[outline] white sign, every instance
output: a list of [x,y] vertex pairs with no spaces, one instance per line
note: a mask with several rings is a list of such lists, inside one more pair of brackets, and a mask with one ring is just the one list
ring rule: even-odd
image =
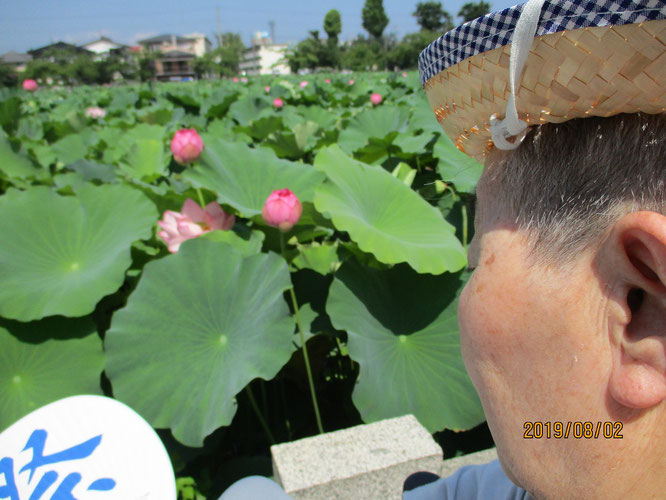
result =
[[144,419],[127,406],[113,399],[100,396],[86,395],[66,398],[47,405],[24,417],[0,434],[0,500],[176,500],[176,490],[173,470],[165,448],[156,433]]

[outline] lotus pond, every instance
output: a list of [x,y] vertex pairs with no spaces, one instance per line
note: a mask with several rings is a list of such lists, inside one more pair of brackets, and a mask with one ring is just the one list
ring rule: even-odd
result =
[[[105,394],[126,403],[157,429],[171,457],[182,498],[215,498],[233,480],[253,473],[270,475],[269,445],[411,412],[443,445],[446,456],[490,446],[487,430],[455,434],[477,427],[485,418],[460,356],[456,312],[458,295],[466,280],[466,246],[472,235],[473,191],[482,168],[444,137],[420,86],[417,74],[381,74],[292,77],[115,87],[0,91],[0,431],[36,408],[73,394]],[[300,204],[298,216],[282,227],[266,218],[266,202],[276,190],[288,190]],[[170,146],[175,132],[194,128],[203,140],[203,152],[191,163],[176,162]],[[202,220],[187,219],[188,234],[170,251],[157,222],[190,209]],[[204,207],[220,207],[205,224]]]

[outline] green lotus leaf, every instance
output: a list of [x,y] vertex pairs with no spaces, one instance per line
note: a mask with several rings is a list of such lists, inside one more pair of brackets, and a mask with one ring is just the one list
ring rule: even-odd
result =
[[24,192],[10,190],[0,198],[0,232],[3,236],[0,252],[0,315],[8,318],[28,321],[51,315],[80,316],[90,313],[102,297],[118,289],[124,280],[124,273],[131,263],[130,246],[134,240],[149,238],[158,218],[154,205],[139,191],[122,185],[109,185],[98,187],[88,185],[77,189],[77,197],[61,197],[46,187],[34,187]]
[[329,291],[326,309],[335,328],[348,331],[348,353],[360,366],[360,374],[351,397],[365,423],[412,413],[432,434],[445,428],[457,430],[468,429],[484,421],[484,414],[475,390],[466,373],[461,356],[456,312],[457,308],[456,291],[461,285],[458,275],[420,275],[404,265],[381,271],[368,268],[349,260],[338,271]]
[[300,252],[296,258],[292,261],[293,265],[298,269],[311,269],[322,275],[326,275],[334,271],[339,265],[339,258],[337,254],[337,245],[323,244],[314,243],[300,247]]
[[457,271],[466,265],[466,254],[460,242],[456,239],[453,226],[446,222],[439,211],[401,181],[380,167],[371,167],[349,158],[336,145],[321,150],[315,159],[315,167],[327,174],[328,180],[317,188],[314,201],[317,211],[329,214],[336,228],[347,232],[363,251],[372,253],[380,262],[391,264],[406,262],[420,273],[440,274],[449,271]]
[[244,256],[248,256],[258,254],[261,250],[262,245],[265,238],[265,233],[258,231],[251,231],[247,240],[242,238],[233,231],[227,230],[215,230],[200,236],[212,241],[223,242],[233,247],[237,250]]
[[120,168],[134,177],[139,179],[153,180],[161,175],[165,172],[168,161],[167,161],[162,140],[148,139],[139,139],[134,142],[125,156],[123,161],[120,162]]
[[26,179],[27,178],[37,178],[43,176],[39,168],[35,167],[30,160],[26,157],[13,151],[9,142],[4,133],[0,128],[0,173],[10,178]]
[[235,395],[255,378],[272,379],[288,360],[295,349],[292,342],[295,325],[282,294],[292,285],[286,262],[274,252],[245,257],[227,244],[197,238],[183,243],[178,253],[147,264],[137,288],[128,299],[127,306],[115,313],[105,340],[107,358],[106,371],[112,383],[115,396],[136,410],[156,428],[170,428],[177,439],[188,446],[201,446],[205,437],[221,426],[229,425],[236,411]]
[[100,377],[104,363],[102,342],[95,330],[94,324],[89,317],[72,319],[60,317],[51,317],[39,321],[23,323],[0,318],[0,400],[2,404],[0,415],[0,432],[27,414],[47,404],[65,397],[80,394],[101,394]]
[[57,158],[66,165],[73,163],[84,158],[87,154],[88,148],[84,141],[84,138],[79,134],[69,134],[52,145],[53,150],[55,153]]
[[433,152],[435,157],[439,159],[438,170],[443,180],[447,182],[453,183],[458,192],[472,193],[474,190],[483,170],[483,165],[476,160],[470,157],[456,148],[452,141],[444,133],[435,143]]
[[218,193],[218,201],[236,208],[245,218],[260,214],[267,198],[274,190],[288,188],[293,191],[302,203],[313,200],[315,189],[326,176],[310,167],[277,158],[273,152],[266,148],[253,149],[242,143],[226,141],[206,134],[203,138],[205,146],[196,169],[189,169],[182,173],[184,177],[198,187],[204,187]]
[[364,111],[358,114],[340,134],[338,144],[346,153],[350,154],[354,151],[364,146],[370,138],[383,139],[391,133],[397,134],[405,130],[408,123],[410,112],[406,107],[400,106],[391,106],[387,105]]
[[246,126],[252,121],[265,116],[269,116],[272,112],[272,106],[268,99],[262,96],[252,97],[254,96],[247,96],[237,100],[232,104],[230,106],[229,111],[232,117],[242,126]]

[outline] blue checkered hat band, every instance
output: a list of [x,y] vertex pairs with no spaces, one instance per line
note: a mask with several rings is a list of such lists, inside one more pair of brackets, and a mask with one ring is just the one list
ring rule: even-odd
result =
[[[490,14],[464,24],[440,37],[423,50],[419,57],[419,70],[422,84],[445,69],[475,55],[509,44],[523,7],[519,5]],[[544,4],[536,34],[538,36],[587,27],[620,25],[638,23],[655,20],[666,19],[666,0],[551,0]]]

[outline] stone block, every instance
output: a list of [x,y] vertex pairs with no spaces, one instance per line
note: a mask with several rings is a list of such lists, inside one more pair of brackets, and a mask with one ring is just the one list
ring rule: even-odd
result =
[[383,500],[401,499],[403,482],[409,474],[421,470],[440,473],[442,464],[442,450],[429,433],[412,415],[362,425],[271,447],[274,479],[296,500],[321,500],[344,499]]

